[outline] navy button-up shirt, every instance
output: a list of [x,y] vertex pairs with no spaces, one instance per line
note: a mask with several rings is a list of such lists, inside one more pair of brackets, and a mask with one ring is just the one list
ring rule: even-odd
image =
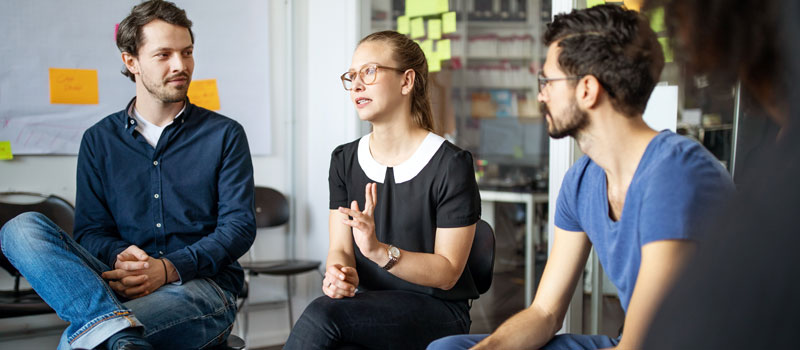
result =
[[134,99],[126,109],[105,118],[87,130],[83,137],[78,158],[76,212],[74,232],[76,240],[93,255],[113,268],[117,254],[135,244],[154,258],[167,258],[176,268],[182,283],[195,278],[209,278],[228,291],[238,295],[243,283],[243,272],[237,261],[251,246],[255,238],[254,189],[252,162],[245,133],[240,124],[228,118],[186,102],[186,108],[163,132],[154,149],[135,129],[136,121],[132,114]]

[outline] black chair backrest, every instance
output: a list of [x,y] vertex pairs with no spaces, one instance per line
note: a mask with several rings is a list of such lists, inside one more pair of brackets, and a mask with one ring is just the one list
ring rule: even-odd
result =
[[494,232],[490,225],[483,220],[479,220],[476,225],[475,235],[469,257],[467,262],[473,279],[480,294],[485,293],[491,286],[493,275],[493,269],[495,257],[495,237]]
[[265,228],[279,226],[285,224],[289,221],[289,206],[286,197],[280,192],[268,187],[262,187],[256,186],[254,199],[255,203],[255,210],[256,226],[259,228]]
[[[13,218],[25,212],[38,212],[43,214],[69,234],[72,236],[74,220],[74,207],[68,202],[62,198],[54,195],[46,196],[40,194],[23,192],[2,192],[0,195],[0,227]],[[0,265],[14,276],[18,276],[18,271],[14,268],[2,254],[0,254]],[[31,203],[17,203],[7,200],[16,197],[42,199]]]

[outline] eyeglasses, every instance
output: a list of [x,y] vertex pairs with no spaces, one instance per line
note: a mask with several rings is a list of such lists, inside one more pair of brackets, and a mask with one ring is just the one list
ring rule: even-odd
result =
[[352,87],[353,82],[360,77],[363,84],[368,85],[374,84],[376,82],[379,68],[391,70],[401,73],[406,71],[402,69],[374,64],[369,64],[364,66],[357,72],[349,71],[342,74],[340,78],[346,91],[350,91]]
[[571,76],[555,78],[547,78],[540,74],[538,77],[539,90],[540,92],[544,90],[549,83],[549,82],[553,81],[568,80],[577,80],[583,77],[581,76]]

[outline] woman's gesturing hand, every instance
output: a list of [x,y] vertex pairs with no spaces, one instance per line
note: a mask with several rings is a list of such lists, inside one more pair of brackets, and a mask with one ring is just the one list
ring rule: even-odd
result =
[[344,219],[343,223],[353,228],[353,234],[354,240],[359,249],[364,256],[369,257],[374,256],[374,252],[380,250],[381,246],[375,233],[374,211],[377,201],[377,184],[373,183],[368,183],[365,189],[365,206],[363,211],[359,210],[358,204],[355,200],[351,204],[351,208],[340,207],[339,211],[353,218],[351,219]]

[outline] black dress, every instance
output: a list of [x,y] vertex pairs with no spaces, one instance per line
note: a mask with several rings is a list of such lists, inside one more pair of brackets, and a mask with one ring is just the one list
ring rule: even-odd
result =
[[[353,199],[359,202],[359,208],[364,208],[366,184],[377,182],[377,203],[374,214],[377,239],[407,251],[433,253],[436,229],[468,226],[477,222],[480,214],[480,197],[474,175],[471,155],[431,132],[409,160],[393,168],[382,166],[371,157],[369,150],[369,135],[359,140],[337,147],[332,154],[329,182],[330,186],[330,208],[347,207]],[[358,248],[354,246],[357,270],[360,282],[356,296],[337,299],[321,296],[309,304],[293,328],[284,349],[293,350],[335,349],[345,345],[356,345],[362,348],[377,349],[425,349],[430,342],[445,336],[468,333],[470,326],[468,299],[479,296],[466,267],[454,289],[446,290],[414,284],[396,277],[362,255]],[[398,264],[403,264],[402,255]]]
[[[377,203],[374,214],[376,236],[380,242],[390,244],[407,251],[433,253],[436,229],[462,227],[475,224],[480,216],[480,197],[474,174],[472,157],[469,152],[460,149],[436,134],[429,133],[412,157],[396,167],[385,167],[372,158],[369,148],[370,135],[336,148],[332,153],[329,178],[330,194],[330,210],[348,206],[355,199],[363,210],[365,201],[365,188],[368,183],[377,183]],[[470,274],[466,267],[455,287],[446,291],[437,288],[420,286],[396,277],[362,255],[354,243],[357,269],[360,281],[359,290],[406,290],[430,295],[446,300],[464,300],[478,298],[478,293]]]

